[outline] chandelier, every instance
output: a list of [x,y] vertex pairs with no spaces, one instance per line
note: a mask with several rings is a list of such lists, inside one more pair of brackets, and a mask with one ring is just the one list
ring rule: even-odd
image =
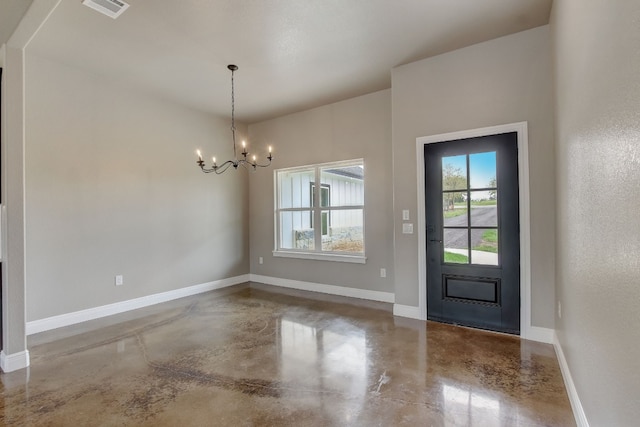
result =
[[272,151],[271,146],[268,147],[269,153],[267,157],[268,163],[262,164],[258,163],[255,154],[249,160],[249,154],[247,151],[246,142],[242,140],[242,157],[238,159],[236,142],[235,113],[234,80],[234,72],[239,69],[236,65],[231,64],[226,67],[231,71],[231,125],[234,159],[226,161],[219,165],[216,162],[216,158],[212,157],[212,167],[206,167],[201,154],[200,150],[197,150],[198,159],[196,163],[204,173],[209,173],[214,172],[217,174],[223,174],[231,165],[235,169],[241,166],[247,169],[253,168],[254,171],[257,167],[267,167],[271,164],[272,158]]

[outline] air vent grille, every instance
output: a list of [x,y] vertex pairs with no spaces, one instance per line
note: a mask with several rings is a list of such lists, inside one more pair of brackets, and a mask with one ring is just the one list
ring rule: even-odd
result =
[[114,19],[121,15],[130,5],[120,0],[83,0],[81,4],[85,5]]

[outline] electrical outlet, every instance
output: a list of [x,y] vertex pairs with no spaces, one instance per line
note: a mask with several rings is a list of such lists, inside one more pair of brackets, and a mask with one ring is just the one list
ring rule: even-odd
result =
[[380,271],[380,277],[382,278],[386,278],[386,270],[385,268],[381,268]]
[[561,318],[562,318],[562,312],[561,301],[558,301],[558,317]]
[[115,278],[115,285],[118,286],[124,285],[123,284],[123,276],[121,275],[116,275]]
[[263,257],[259,257],[259,264],[261,264],[262,266],[263,262]]
[[413,234],[413,224],[411,223],[403,223],[402,226],[402,233],[405,234]]

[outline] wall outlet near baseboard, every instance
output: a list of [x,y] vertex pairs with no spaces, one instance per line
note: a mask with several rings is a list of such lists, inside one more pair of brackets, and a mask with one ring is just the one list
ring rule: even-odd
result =
[[116,275],[115,278],[115,284],[116,286],[120,286],[124,284],[123,281],[123,275]]
[[259,264],[262,265],[263,263],[263,257],[259,257]]

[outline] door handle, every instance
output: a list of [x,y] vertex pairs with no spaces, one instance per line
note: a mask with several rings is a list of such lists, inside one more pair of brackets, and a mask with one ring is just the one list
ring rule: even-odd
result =
[[431,242],[437,242],[442,243],[442,240],[432,239],[428,240]]

